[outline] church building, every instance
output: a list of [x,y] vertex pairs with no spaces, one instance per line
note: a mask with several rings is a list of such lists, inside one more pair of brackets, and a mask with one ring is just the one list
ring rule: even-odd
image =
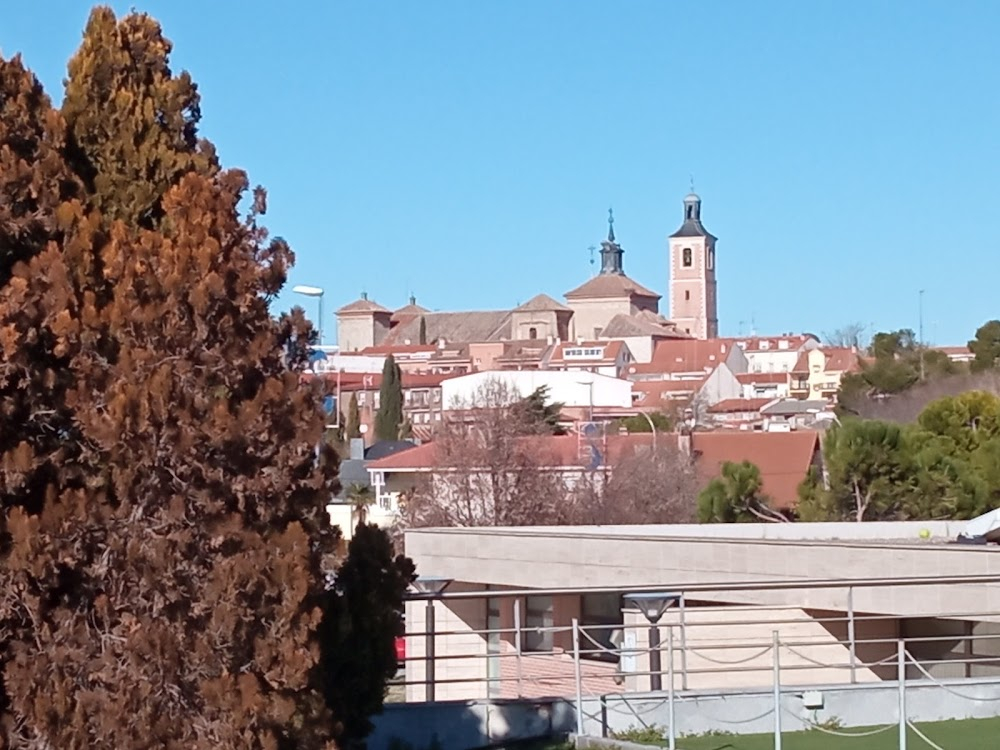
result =
[[625,340],[637,361],[648,361],[657,342],[669,339],[718,338],[715,238],[701,223],[701,198],[693,192],[684,198],[684,219],[679,229],[668,238],[670,309],[669,319],[659,313],[659,295],[628,276],[623,269],[624,250],[615,237],[613,213],[609,211],[607,238],[601,244],[601,263],[599,273],[565,294],[565,304],[541,293],[516,308],[505,310],[449,312],[430,312],[411,298],[409,304],[392,312],[365,296],[338,309],[338,343],[342,352],[357,352],[373,346],[400,346],[525,341],[538,340],[551,346],[561,341]]

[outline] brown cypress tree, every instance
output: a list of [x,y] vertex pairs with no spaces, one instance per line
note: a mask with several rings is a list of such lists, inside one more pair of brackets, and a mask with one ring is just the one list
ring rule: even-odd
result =
[[[318,393],[301,384],[311,332],[302,315],[273,320],[266,307],[283,283],[292,252],[237,209],[248,183],[242,173],[192,169],[169,190],[103,190],[103,186],[127,187],[120,175],[141,173],[135,164],[109,166],[115,179],[101,180],[102,158],[85,162],[86,201],[121,219],[112,222],[73,197],[74,176],[59,162],[61,119],[46,105],[29,73],[0,65],[1,238],[15,251],[0,291],[0,623],[4,694],[0,746],[15,748],[229,748],[318,750],[359,722],[332,716],[327,705],[347,715],[346,694],[330,687],[343,639],[318,640],[322,613],[351,611],[348,593],[325,588],[335,536],[321,510],[335,484],[336,458],[328,448],[315,455],[324,422]],[[372,571],[395,581],[410,574],[399,565]],[[11,195],[22,195],[32,211],[9,207]],[[79,142],[70,145],[70,164],[80,165]],[[398,611],[400,593],[379,604]],[[77,111],[77,122],[96,122],[95,114]],[[383,628],[376,644],[391,643],[391,633]],[[143,159],[123,147],[121,157]]]
[[209,176],[219,169],[213,145],[197,137],[197,126],[200,119],[200,95],[187,72],[174,76],[168,63],[172,45],[164,36],[159,24],[148,15],[133,13],[118,21],[110,7],[97,7],[91,13],[80,48],[70,61],[62,111],[68,125],[70,162],[86,183],[93,203],[107,220],[122,219],[128,226],[157,227],[163,215],[162,196],[190,171]]

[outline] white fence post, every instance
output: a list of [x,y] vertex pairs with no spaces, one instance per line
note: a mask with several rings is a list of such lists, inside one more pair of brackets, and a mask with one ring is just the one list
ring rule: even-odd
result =
[[899,731],[899,750],[906,750],[907,744],[906,695],[906,660],[905,641],[901,639],[898,641],[897,664],[898,696]]
[[584,715],[583,710],[582,681],[580,657],[580,635],[579,622],[578,618],[572,618],[572,624],[574,659],[574,668],[576,699],[576,728],[578,737],[583,735],[583,723]]
[[773,638],[773,685],[774,715],[774,750],[782,750],[781,706],[780,671],[780,651],[779,632],[776,630],[772,632]]
[[848,587],[847,595],[848,617],[848,631],[850,662],[850,679],[852,684],[856,684],[856,670],[857,664],[856,641],[856,628],[853,592],[853,587]]
[[522,658],[522,646],[521,603],[520,597],[515,597],[513,603],[514,637],[516,656],[516,664],[517,694],[518,698],[522,698],[522,681],[523,677]]
[[675,750],[676,746],[674,690],[674,643],[673,626],[668,626],[668,716],[669,722],[668,745],[668,750]]

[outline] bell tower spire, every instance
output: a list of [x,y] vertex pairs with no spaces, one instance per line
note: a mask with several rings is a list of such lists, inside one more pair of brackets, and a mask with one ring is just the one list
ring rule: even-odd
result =
[[692,179],[692,190],[683,200],[683,221],[681,227],[669,237],[670,275],[670,317],[680,329],[693,336],[702,339],[718,337],[716,266],[716,238],[706,230],[701,220],[702,199],[694,192]]
[[613,274],[618,275],[624,275],[622,255],[624,251],[617,242],[614,231],[614,220],[613,209],[609,208],[608,213],[608,232],[607,239],[601,243],[601,269],[600,273],[603,275]]

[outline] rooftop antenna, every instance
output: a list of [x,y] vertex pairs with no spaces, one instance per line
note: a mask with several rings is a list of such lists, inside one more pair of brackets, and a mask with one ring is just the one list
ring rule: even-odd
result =
[[738,322],[739,329],[739,334],[737,334],[741,337],[745,335],[745,326],[746,322],[745,320],[741,320],[739,321]]
[[751,318],[751,325],[750,336],[756,336],[755,313],[752,313]]

